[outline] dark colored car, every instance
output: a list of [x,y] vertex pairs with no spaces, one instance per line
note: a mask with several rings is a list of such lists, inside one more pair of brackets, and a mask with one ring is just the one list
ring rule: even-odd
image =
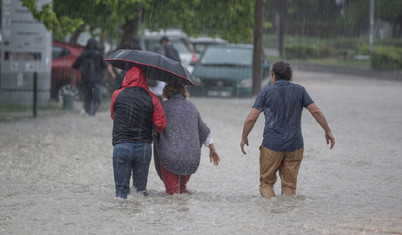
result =
[[[52,55],[51,78],[51,98],[57,100],[61,100],[62,95],[67,93],[69,94],[74,93],[78,95],[77,89],[71,87],[70,84],[72,72],[72,65],[76,59],[81,53],[85,48],[81,46],[58,42],[53,42],[52,47]],[[81,73],[77,72],[77,84],[81,83],[80,82],[80,74]]]
[[[247,44],[228,44],[224,45],[211,45],[207,47],[196,64],[192,74],[196,87],[187,87],[192,96],[228,97],[248,97],[252,95],[252,71],[253,49],[253,45]],[[263,77],[261,87],[263,87],[269,84],[269,62],[264,52],[261,60],[263,72],[262,70]]]

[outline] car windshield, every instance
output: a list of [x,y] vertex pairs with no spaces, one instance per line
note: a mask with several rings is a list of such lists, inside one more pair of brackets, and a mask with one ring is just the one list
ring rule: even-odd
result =
[[206,65],[237,65],[252,66],[252,50],[249,48],[245,48],[223,47],[208,47],[205,52],[201,60],[201,64]]

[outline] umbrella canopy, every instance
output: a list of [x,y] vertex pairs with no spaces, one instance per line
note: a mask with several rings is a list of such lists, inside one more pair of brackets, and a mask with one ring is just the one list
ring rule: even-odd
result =
[[183,67],[180,63],[163,56],[159,54],[147,51],[135,50],[118,50],[108,56],[105,60],[115,67],[124,70],[128,71],[132,66],[137,65],[143,66],[144,71],[147,78],[162,81],[168,83],[176,82],[185,85],[195,86],[190,73],[187,69]]

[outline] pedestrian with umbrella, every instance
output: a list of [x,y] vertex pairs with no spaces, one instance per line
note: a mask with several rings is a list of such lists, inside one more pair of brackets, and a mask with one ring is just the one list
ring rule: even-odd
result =
[[122,87],[113,93],[111,104],[111,116],[113,120],[113,162],[114,176],[116,191],[116,197],[126,198],[129,191],[129,184],[131,176],[131,169],[133,169],[134,186],[138,192],[148,195],[146,188],[150,161],[152,153],[151,149],[153,126],[157,127],[155,132],[160,133],[164,131],[166,127],[166,120],[163,109],[159,100],[149,89],[147,83],[147,79],[151,79],[169,82],[175,82],[187,85],[194,85],[189,72],[179,63],[158,54],[150,52],[137,50],[118,50],[107,57],[105,61],[109,62],[113,67],[127,71],[122,84]]
[[146,77],[142,66],[134,65],[128,70],[122,83],[122,87],[114,92],[112,96],[111,107],[111,117],[113,120],[113,167],[116,192],[116,197],[126,199],[130,188],[130,181],[132,169],[134,174],[136,191],[145,195],[149,195],[146,189],[150,162],[152,154],[151,144],[152,142],[152,134],[154,130],[158,133],[162,133],[166,127],[166,121],[163,109],[159,100],[154,94],[149,91],[146,80]]
[[200,163],[201,148],[203,144],[209,148],[210,161],[215,165],[219,164],[220,158],[216,150],[210,134],[211,132],[207,125],[203,121],[199,112],[194,104],[188,100],[189,94],[182,84],[176,82],[172,82],[167,84],[164,88],[162,96],[166,99],[162,102],[167,122],[167,126],[165,131],[154,138],[154,154],[155,168],[165,185],[166,193],[170,195],[188,193],[187,184],[192,174],[196,172]]
[[167,128],[165,132],[158,131],[159,135],[155,136],[154,151],[155,166],[159,176],[164,181],[167,194],[183,193],[187,193],[186,185],[190,177],[198,168],[200,161],[201,146],[203,144],[209,147],[210,151],[210,160],[217,166],[220,160],[215,148],[208,126],[203,122],[199,113],[194,104],[187,100],[188,94],[184,86],[194,86],[191,75],[179,62],[170,59],[153,52],[134,50],[120,50],[113,53],[105,60],[117,68],[125,70],[129,70],[124,80],[123,84],[127,82],[126,80],[132,66],[136,67],[141,66],[146,78],[166,82],[167,84],[164,89],[164,98],[169,99],[162,102],[167,122]]

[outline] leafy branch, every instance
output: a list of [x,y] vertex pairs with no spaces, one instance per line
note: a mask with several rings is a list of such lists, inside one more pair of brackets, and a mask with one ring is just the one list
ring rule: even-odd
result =
[[72,33],[77,30],[77,28],[81,26],[85,22],[81,18],[73,19],[69,17],[65,16],[57,17],[57,15],[52,11],[53,7],[53,3],[44,4],[39,12],[37,5],[37,0],[23,0],[22,5],[28,8],[28,9],[32,14],[35,19],[43,23],[47,30],[52,30],[55,37],[61,37],[64,35]]

